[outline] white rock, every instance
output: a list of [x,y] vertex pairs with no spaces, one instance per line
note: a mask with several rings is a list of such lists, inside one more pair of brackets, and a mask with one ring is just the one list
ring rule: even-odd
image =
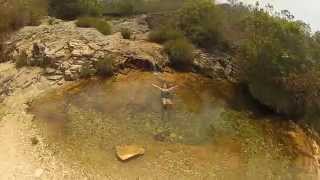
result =
[[40,178],[44,171],[43,169],[39,168],[35,170],[34,177],[39,178]]

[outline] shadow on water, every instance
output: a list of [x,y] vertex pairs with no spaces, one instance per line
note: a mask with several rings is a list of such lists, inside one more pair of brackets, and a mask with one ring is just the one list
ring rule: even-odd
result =
[[[194,74],[186,73],[180,73],[156,75],[148,72],[132,72],[127,75],[120,75],[114,78],[106,80],[91,80],[47,94],[35,100],[30,109],[30,113],[34,114],[37,119],[36,123],[46,141],[50,147],[58,156],[83,165],[86,169],[94,171],[104,175],[110,175],[114,178],[134,179],[138,177],[143,178],[167,178],[210,179],[214,178],[221,179],[252,179],[293,178],[290,169],[291,156],[286,150],[285,145],[280,142],[277,134],[271,133],[279,127],[274,124],[257,109],[256,103],[248,99],[243,91],[228,82],[211,80]],[[160,97],[160,92],[150,84],[154,83],[160,85],[161,79],[165,79],[171,85],[180,85],[173,98],[174,106],[167,117],[162,120]],[[140,144],[146,148],[148,154],[123,165],[114,157],[114,146],[120,144]],[[256,121],[256,116],[266,121]]]

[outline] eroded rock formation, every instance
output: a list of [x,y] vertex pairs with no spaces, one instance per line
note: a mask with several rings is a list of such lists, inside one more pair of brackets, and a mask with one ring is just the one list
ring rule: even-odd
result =
[[[59,20],[55,20],[49,24],[47,21],[36,27],[25,27],[13,35],[10,40],[6,43],[6,50],[7,60],[16,61],[19,56],[23,53],[27,55],[27,65],[45,67],[45,73],[50,80],[75,80],[81,78],[81,72],[84,66],[91,74],[95,74],[96,70],[95,64],[101,59],[107,56],[111,56],[114,60],[113,64],[116,71],[121,71],[127,68],[137,68],[145,70],[152,70],[156,67],[161,70],[169,64],[169,60],[161,45],[147,41],[147,35],[150,30],[146,18],[146,14],[131,18],[112,20],[113,34],[106,36],[102,34],[93,28],[78,28],[73,21],[67,22]],[[195,71],[200,72],[210,77],[230,80],[235,81],[235,69],[230,56],[221,56],[206,53],[201,50],[196,50],[195,53],[194,67]],[[123,39],[119,31],[123,28],[128,28],[132,30],[133,36],[132,40]]]
[[[80,77],[81,69],[85,66],[90,68],[94,73],[95,69],[95,63],[106,56],[111,56],[114,60],[113,64],[116,70],[119,70],[127,67],[148,69],[152,70],[153,66],[164,67],[168,62],[168,57],[162,51],[162,46],[157,44],[142,40],[137,39],[133,40],[129,40],[123,39],[120,33],[116,33],[106,36],[94,29],[90,28],[79,28],[72,22],[66,22],[60,21],[52,25],[47,24],[43,24],[37,27],[25,27],[18,32],[6,43],[8,60],[15,61],[19,55],[24,51],[27,55],[27,64],[34,66],[41,66],[49,68],[46,72],[51,76],[51,79],[59,79],[64,77],[67,80],[75,80]],[[135,33],[139,35],[147,30],[142,31],[138,31]]]

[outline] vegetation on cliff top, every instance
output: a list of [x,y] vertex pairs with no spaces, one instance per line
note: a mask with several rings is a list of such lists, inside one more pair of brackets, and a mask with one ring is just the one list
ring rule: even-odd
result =
[[[247,85],[252,96],[278,113],[294,116],[304,116],[311,113],[314,117],[320,110],[318,105],[320,101],[318,96],[320,79],[319,72],[319,59],[320,55],[319,32],[311,33],[310,28],[304,23],[300,21],[296,21],[288,11],[283,11],[279,14],[270,6],[265,8],[258,5],[252,6],[247,6],[235,1],[231,5],[218,6],[207,0],[200,0],[198,1],[190,0],[172,17],[174,20],[161,21],[160,25],[154,28],[150,35],[150,41],[160,42],[174,40],[183,36],[191,41],[197,46],[212,51],[220,51],[231,54],[237,59],[241,68],[241,79],[243,84]],[[177,32],[183,32],[178,37]],[[174,29],[173,33],[167,29]]]
[[70,20],[75,19],[80,16],[98,16],[102,15],[103,8],[102,3],[102,1],[98,0],[48,0],[49,8],[49,15],[54,16],[58,18]]
[[7,1],[1,2],[0,7],[0,58],[0,62],[5,58],[3,53],[4,47],[3,43],[4,41],[11,32],[16,30],[20,28],[21,27],[28,25],[39,25],[42,17],[47,14],[47,3],[43,0],[27,0],[23,1],[19,0],[9,0],[11,1]]
[[102,19],[94,17],[81,17],[77,19],[76,24],[78,27],[89,28],[94,28],[98,30],[100,32],[105,35],[107,35],[111,34],[111,25],[106,21]]

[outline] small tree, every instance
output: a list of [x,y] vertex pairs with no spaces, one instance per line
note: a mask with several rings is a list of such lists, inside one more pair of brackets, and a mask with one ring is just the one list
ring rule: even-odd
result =
[[184,36],[182,32],[176,29],[169,27],[164,26],[157,29],[151,31],[148,37],[150,41],[160,43],[164,43],[171,40],[175,40],[179,39],[184,38]]
[[165,45],[165,51],[168,55],[170,59],[172,65],[177,68],[183,68],[192,64],[193,62],[193,56],[194,58],[193,51],[194,49],[192,45],[185,39],[178,39],[176,40],[168,41]]
[[311,56],[310,57],[307,44],[308,34],[305,28],[301,23],[283,18],[271,16],[268,12],[257,7],[252,11],[251,15],[246,18],[244,22],[246,30],[249,35],[248,39],[242,46],[242,59],[246,60],[247,67],[243,67],[246,71],[246,82],[252,95],[262,103],[270,107],[277,112],[292,115],[300,115],[304,113],[304,97],[298,99],[297,96],[302,92],[306,92],[305,87],[299,86],[292,86],[298,82],[296,78],[291,78],[296,76],[309,77],[304,75],[308,71],[305,67],[310,67],[309,70],[314,66],[310,60]]
[[81,17],[76,21],[76,25],[79,27],[87,28],[91,28],[89,27],[95,28],[100,32],[105,35],[107,35],[111,34],[111,25],[106,21],[102,19],[95,17]]
[[100,16],[102,13],[103,8],[102,7],[102,1],[98,0],[49,0],[49,15],[54,16],[58,18],[65,19],[74,19],[80,16]]
[[28,57],[26,52],[24,51],[22,51],[18,56],[15,61],[15,64],[17,68],[20,68],[26,66],[28,63]]
[[132,31],[130,29],[126,28],[122,28],[121,30],[121,34],[124,39],[131,39]]
[[220,29],[222,24],[220,16],[222,14],[216,6],[212,0],[188,0],[183,7],[179,12],[178,17],[178,26],[191,41],[196,44],[202,47],[209,48],[220,45],[223,40],[223,36]]
[[139,12],[143,6],[144,5],[144,1],[142,0],[113,0],[113,1],[107,4],[106,7],[106,13],[114,14],[122,16],[126,16],[135,14]]

